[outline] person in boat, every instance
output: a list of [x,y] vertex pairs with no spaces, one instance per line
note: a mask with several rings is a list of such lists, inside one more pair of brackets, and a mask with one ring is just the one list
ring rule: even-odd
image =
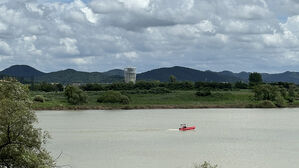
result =
[[187,128],[186,124],[181,124],[181,128]]

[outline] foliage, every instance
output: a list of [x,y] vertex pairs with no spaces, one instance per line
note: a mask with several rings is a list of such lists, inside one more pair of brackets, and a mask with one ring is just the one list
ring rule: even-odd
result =
[[153,88],[149,90],[149,93],[156,94],[163,94],[170,93],[172,92],[168,89],[163,87],[155,87],[157,88]]
[[278,107],[284,107],[285,105],[285,100],[282,95],[278,94],[275,98],[275,105]]
[[174,75],[170,75],[169,80],[170,83],[175,83],[176,81],[176,77]]
[[33,100],[37,102],[41,102],[41,103],[45,102],[45,101],[44,97],[40,95],[36,95]]
[[117,91],[107,91],[101,95],[97,100],[97,102],[102,103],[116,103],[125,104],[129,104],[130,100],[129,99],[126,95],[124,95]]
[[194,83],[192,82],[174,82],[176,83],[168,82],[170,83],[166,83],[165,86],[160,85],[160,87],[165,87],[172,90],[193,90],[194,88]]
[[276,97],[280,94],[279,92],[279,88],[276,86],[272,86],[268,84],[263,84],[265,85],[259,85],[254,87],[253,91],[255,95],[256,96],[254,96],[256,100],[266,100],[275,101]]
[[264,83],[263,82],[262,75],[260,73],[254,72],[252,73],[250,73],[249,77],[248,81],[249,79],[249,82],[250,86],[254,86],[260,84]]
[[[196,90],[177,90],[167,94],[148,94],[149,90],[127,90],[120,92],[128,96],[129,96],[130,103],[124,106],[130,106],[130,108],[150,108],[158,105],[167,108],[168,106],[173,107],[188,108],[211,107],[246,107],[250,104],[257,104],[253,99],[254,93],[248,90],[234,91],[214,91],[211,96],[203,97],[195,96]],[[81,106],[74,106],[68,103],[65,98],[64,93],[60,92],[31,92],[32,98],[36,95],[40,95],[44,96],[47,101],[43,103],[34,103],[33,106],[36,109],[80,109],[80,108],[84,109],[115,108],[123,108],[124,104],[106,103],[98,104],[97,99],[103,95],[107,91],[90,91],[85,93],[88,95],[88,102]]]
[[295,98],[296,95],[294,86],[289,86],[288,89],[287,89],[281,85],[277,85],[263,84],[264,85],[259,85],[254,87],[253,91],[255,95],[255,99],[259,101],[262,100],[268,100],[274,102],[276,106],[280,107],[284,107],[286,104],[286,100],[289,102],[293,102]]
[[67,97],[68,102],[75,105],[87,103],[87,97],[86,93],[84,93],[81,89],[76,86],[72,86],[70,85],[66,87],[65,92],[64,92],[66,97]]
[[211,91],[208,89],[202,89],[204,90],[197,91],[196,94],[197,96],[201,96],[202,97],[211,95]]
[[296,93],[297,95],[296,90],[296,86],[292,85],[289,87],[288,93],[289,91],[289,96],[293,98],[296,97]]
[[64,88],[62,84],[52,84],[44,82],[40,83],[32,83],[29,88],[30,90],[35,91],[53,92],[63,91]]
[[232,90],[232,86],[231,83],[225,83],[209,82],[196,82],[194,87],[196,88],[194,89],[199,89],[199,90],[203,89],[208,88],[211,90],[222,90],[226,89],[228,90]]
[[36,168],[50,168],[55,166],[54,162],[44,147],[47,139],[49,137],[47,133],[42,131],[41,129],[35,127],[37,120],[35,113],[31,109],[31,102],[29,96],[29,91],[27,87],[12,79],[8,79],[4,81],[0,81],[0,168],[21,168],[25,167]]
[[85,91],[103,91],[105,89],[103,85],[101,84],[94,83],[93,85],[93,83],[89,83],[89,84],[79,86],[81,87],[79,88]]
[[153,88],[162,87],[173,90],[190,90],[194,89],[194,83],[192,82],[179,82],[171,83],[167,82],[151,81],[137,81],[137,83],[135,84],[131,83],[127,83],[121,82],[109,84],[89,84],[81,85],[80,88],[85,91],[101,91],[114,90],[118,91],[127,90],[149,90]]
[[256,106],[258,108],[275,108],[276,107],[274,103],[272,101],[268,100],[262,100],[264,101],[260,101]]
[[234,87],[238,89],[248,89],[248,84],[241,81],[237,81],[239,82],[236,82]]
[[289,102],[293,102],[295,98],[295,90],[293,86],[289,87],[288,91],[285,87],[284,87],[277,85],[263,84],[265,85],[259,85],[254,87],[253,91],[255,95],[255,99],[259,101],[262,100],[268,100],[274,102],[277,107],[285,107],[286,103],[286,99]]
[[148,90],[152,88],[158,87],[160,84],[160,82],[156,81],[137,81],[135,85],[134,86],[135,89]]
[[200,165],[201,164],[194,164],[194,168],[216,168],[219,166],[217,165],[213,165],[210,163],[206,161],[204,163]]

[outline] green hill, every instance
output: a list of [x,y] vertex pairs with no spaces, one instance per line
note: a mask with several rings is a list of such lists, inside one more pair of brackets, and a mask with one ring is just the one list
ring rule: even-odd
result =
[[44,75],[46,73],[40,72],[42,71],[37,70],[34,68],[27,65],[14,65],[10,67],[6,69],[5,69],[2,71],[0,73],[1,74],[9,76],[18,77],[28,78],[31,77],[35,77]]
[[[6,76],[10,76],[15,77],[24,83],[29,83],[33,80],[37,82],[42,82],[61,83],[65,84],[74,83],[109,83],[123,81],[123,70],[118,69],[114,69],[103,73],[99,72],[86,72],[78,71],[71,69],[48,73],[45,73],[38,70],[27,65],[14,65],[0,72],[0,79]],[[137,74],[137,80],[158,80],[164,82],[169,80],[170,75],[174,75],[178,81],[195,81],[218,82],[231,82],[242,81],[247,82],[250,72],[246,72],[234,73],[230,71],[215,72],[211,71],[202,71],[185,67],[175,66],[176,67],[154,69],[143,73]],[[290,82],[294,83],[299,84],[299,72],[288,72],[274,74],[262,73],[263,80],[266,82]]]
[[208,71],[202,71],[184,67],[175,66],[175,67],[157,69],[142,73],[137,75],[137,79],[140,80],[151,80],[168,81],[170,76],[170,75],[174,75],[178,81],[195,81],[216,82],[232,82],[239,81],[240,79],[236,77],[223,75],[216,72]]
[[109,76],[99,72],[85,72],[77,71],[72,69],[68,69],[66,70],[58,71],[45,74],[36,78],[36,81],[42,82],[42,81],[46,82],[55,83],[69,84],[70,83],[110,83],[120,81],[124,80],[123,79],[123,77],[117,76]]

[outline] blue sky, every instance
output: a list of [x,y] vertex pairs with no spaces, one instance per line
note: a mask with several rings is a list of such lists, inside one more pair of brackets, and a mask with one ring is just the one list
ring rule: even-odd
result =
[[299,71],[299,2],[295,0],[212,0],[85,0],[13,0],[2,0],[0,4],[0,70],[15,64],[27,64],[45,72],[60,70],[70,68],[85,71],[103,71],[130,66],[137,67],[137,71],[141,72],[161,67],[184,66],[201,70],[210,70],[217,71],[228,70],[236,72],[247,71],[270,72]]

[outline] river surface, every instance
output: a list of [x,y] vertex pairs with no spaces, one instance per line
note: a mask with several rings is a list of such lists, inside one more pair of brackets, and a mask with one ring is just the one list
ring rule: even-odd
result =
[[[188,110],[176,109],[166,110],[150,110],[108,111],[100,110],[78,111],[37,111],[39,122],[39,127],[48,131],[52,135],[47,147],[55,158],[60,154],[57,165],[75,168],[192,168],[194,163],[200,163],[207,161],[218,164],[220,168],[298,168],[299,164],[299,109],[196,109]],[[182,132],[177,129],[181,123],[186,123],[191,126],[197,126],[195,131]]]

